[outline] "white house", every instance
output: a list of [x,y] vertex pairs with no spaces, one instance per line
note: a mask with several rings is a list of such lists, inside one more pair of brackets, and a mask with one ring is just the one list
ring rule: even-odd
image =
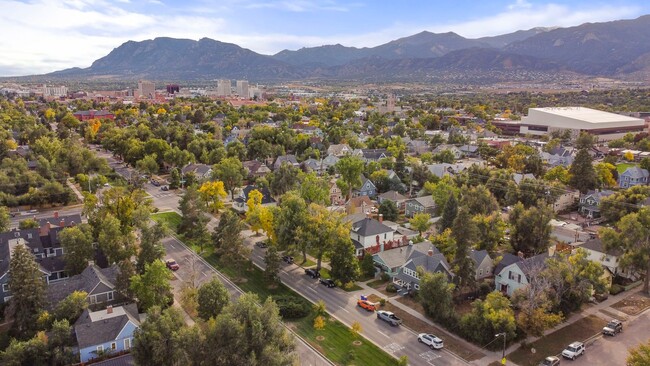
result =
[[537,273],[545,267],[545,260],[549,257],[547,253],[544,253],[525,259],[520,258],[512,263],[501,267],[497,266],[497,268],[501,268],[497,273],[495,269],[495,289],[508,296],[512,296],[515,291],[528,285],[530,280],[529,276]]
[[595,238],[586,241],[585,243],[579,246],[587,252],[587,259],[601,264],[603,267],[608,269],[612,274],[635,280],[637,277],[633,270],[622,270],[620,267],[619,258],[623,253],[618,250],[606,250],[600,238]]
[[372,218],[367,217],[359,221],[353,222],[350,234],[352,241],[355,246],[357,256],[363,255],[364,250],[371,247],[379,245],[383,247],[383,244],[393,240],[394,236],[394,230],[377,220]]

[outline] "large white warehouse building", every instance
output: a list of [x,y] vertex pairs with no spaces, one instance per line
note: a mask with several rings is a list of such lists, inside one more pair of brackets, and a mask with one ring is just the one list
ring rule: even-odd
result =
[[581,107],[555,107],[551,108],[529,108],[527,117],[523,117],[520,124],[520,134],[543,135],[548,134],[557,130],[571,130],[572,134],[577,135],[582,131],[587,132],[597,137],[599,141],[606,141],[623,137],[625,134],[630,133],[636,134],[644,131],[646,126],[644,119],[630,117],[612,113]]

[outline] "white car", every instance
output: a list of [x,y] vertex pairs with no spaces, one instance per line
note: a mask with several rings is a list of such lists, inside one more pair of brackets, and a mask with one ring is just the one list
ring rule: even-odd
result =
[[442,349],[444,345],[443,340],[432,334],[422,333],[418,335],[418,342],[422,343],[429,346],[432,349]]
[[578,356],[583,355],[585,351],[585,347],[583,343],[581,342],[572,342],[567,348],[562,351],[562,356],[569,359],[575,360]]

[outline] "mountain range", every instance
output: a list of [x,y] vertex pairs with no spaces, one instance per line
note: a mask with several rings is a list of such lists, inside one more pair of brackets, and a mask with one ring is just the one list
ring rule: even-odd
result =
[[568,28],[535,28],[497,36],[469,39],[452,32],[444,33],[423,32],[374,47],[355,48],[336,44],[282,51],[274,55],[263,55],[237,45],[204,38],[197,41],[162,37],[139,42],[129,41],[116,48],[107,55],[95,61],[90,67],[66,69],[42,76],[47,78],[76,79],[119,79],[194,80],[223,78],[271,81],[306,79],[394,81],[431,81],[449,79],[474,79],[479,76],[485,81],[506,80],[531,74],[539,77],[569,74],[591,76],[626,77],[633,75],[647,75],[650,71],[650,14],[635,19],[598,23],[588,23]]

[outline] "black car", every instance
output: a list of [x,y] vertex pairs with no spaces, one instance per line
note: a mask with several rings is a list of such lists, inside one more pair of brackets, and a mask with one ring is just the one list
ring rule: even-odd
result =
[[317,270],[309,268],[307,269],[305,269],[305,274],[310,276],[310,277],[315,279],[320,277],[320,273]]
[[261,249],[267,248],[267,243],[264,241],[259,241],[255,244],[260,248],[263,248]]
[[287,263],[290,264],[292,264],[294,260],[295,259],[291,256],[283,256],[282,260]]
[[319,282],[329,288],[337,287],[336,286],[334,280],[330,279],[319,278]]

